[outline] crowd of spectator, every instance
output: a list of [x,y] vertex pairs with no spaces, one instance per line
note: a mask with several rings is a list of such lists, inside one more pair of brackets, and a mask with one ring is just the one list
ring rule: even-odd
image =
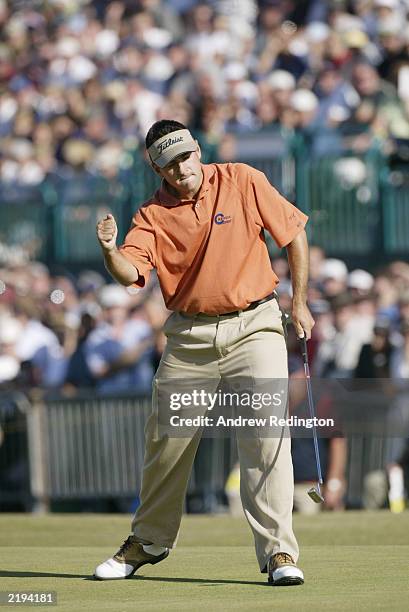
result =
[[0,181],[35,185],[51,174],[67,176],[76,169],[113,177],[129,164],[129,151],[137,149],[150,124],[157,119],[170,116],[189,125],[204,142],[217,146],[220,158],[233,158],[237,135],[263,130],[277,130],[290,136],[299,133],[307,141],[310,155],[336,154],[346,146],[360,152],[379,144],[388,152],[409,137],[409,2],[405,0],[239,0],[112,0],[48,0],[16,1],[0,0],[0,149]]
[[118,285],[107,283],[99,273],[92,271],[83,271],[77,279],[67,276],[51,276],[47,267],[38,261],[28,265],[12,267],[1,270],[0,305],[0,383],[22,389],[37,387],[47,390],[60,390],[68,396],[80,388],[94,389],[98,393],[113,393],[130,392],[144,394],[149,393],[154,370],[161,353],[162,341],[160,330],[167,314],[159,290],[154,286],[148,291],[133,293]]
[[[13,264],[0,270],[0,390],[40,391],[47,397],[58,395],[73,397],[84,391],[99,395],[113,394],[150,395],[152,378],[158,364],[165,342],[162,327],[168,315],[156,278],[143,290],[128,289],[108,281],[94,270],[84,270],[77,277],[69,274],[53,275],[43,263]],[[409,376],[409,263],[395,261],[372,274],[362,269],[348,270],[343,261],[326,257],[321,248],[311,246],[309,303],[316,322],[308,349],[314,378],[329,379],[376,379],[395,382],[396,390]],[[315,463],[311,441],[293,439],[296,480],[299,485],[302,511],[313,512],[314,503],[306,507],[304,480],[314,480]],[[347,448],[343,439],[320,440],[324,470],[330,463],[332,454],[339,457],[342,489],[332,496],[331,508],[342,508],[345,485],[344,475]],[[404,437],[409,417],[407,391],[404,387],[398,396],[385,397],[392,417],[396,419],[394,437],[401,431]],[[287,260],[278,256],[272,263],[280,279],[278,290],[281,307],[289,313],[291,306],[291,285]],[[404,438],[395,438],[387,457],[388,469],[400,470],[407,460],[407,445]],[[299,346],[289,325],[289,371],[296,377],[303,377]],[[379,498],[378,490],[386,491],[385,477],[370,473],[368,477],[368,499]],[[399,512],[403,508],[403,478],[401,474],[399,492],[392,501]]]
[[[4,384],[16,381],[27,386],[38,386],[47,389],[62,389],[66,393],[73,393],[76,388],[91,387],[102,393],[124,391],[149,392],[152,375],[161,353],[164,341],[161,328],[168,315],[155,276],[147,289],[125,288],[109,282],[96,271],[84,270],[78,276],[68,275],[52,276],[46,265],[38,262],[10,265],[0,270],[0,382]],[[409,335],[409,264],[397,261],[385,266],[373,275],[362,269],[349,270],[343,261],[326,257],[321,248],[312,246],[311,251],[309,302],[316,322],[310,348],[314,375],[323,378],[387,378],[391,376],[406,378],[409,371],[409,352],[406,348]],[[288,312],[291,308],[291,285],[287,260],[277,256],[272,264],[280,279],[278,289],[281,307]]]

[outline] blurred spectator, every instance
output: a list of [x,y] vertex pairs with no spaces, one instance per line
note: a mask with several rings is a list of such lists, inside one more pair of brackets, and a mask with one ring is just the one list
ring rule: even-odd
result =
[[346,290],[347,286],[348,271],[344,262],[338,259],[329,258],[325,260],[322,265],[320,272],[320,276],[322,280],[324,293],[327,297],[331,298],[342,293]]
[[157,365],[163,348],[161,328],[168,313],[154,286],[141,296],[131,294],[121,286],[107,285],[101,275],[91,270],[82,271],[77,282],[67,276],[51,276],[47,266],[33,261],[27,266],[0,270],[0,383],[28,389],[36,386],[45,389],[59,389],[68,394],[75,393],[77,389],[90,387],[102,392],[125,391],[149,393],[154,369]]
[[370,293],[373,287],[374,283],[374,279],[372,275],[368,272],[364,270],[360,269],[356,269],[349,273],[348,278],[348,287],[351,291],[351,292],[355,297],[364,296]]
[[277,115],[280,121],[285,117],[285,114],[289,107],[291,98],[296,87],[296,81],[294,77],[290,72],[283,70],[273,70],[264,83],[266,83],[271,93],[271,97],[270,104],[276,109]]
[[321,271],[323,263],[325,260],[325,254],[322,248],[312,244],[309,251],[309,279],[312,284],[318,282],[321,276]]
[[333,314],[333,328],[326,339],[320,344],[315,363],[315,372],[317,376],[333,378],[348,378],[352,376],[357,365],[362,346],[370,341],[374,322],[375,306],[372,296],[366,296],[365,300],[367,304],[367,313],[359,315],[356,309],[356,301],[349,293],[339,294],[332,301],[331,306]]
[[95,329],[96,323],[96,317],[85,311],[81,318],[80,326],[78,332],[78,343],[70,359],[68,364],[66,377],[64,383],[64,390],[66,394],[79,388],[80,389],[95,387],[96,379],[87,363],[85,346],[89,335]]
[[[168,314],[155,284],[133,295],[120,286],[106,285],[103,276],[91,270],[81,272],[77,279],[61,274],[52,274],[43,263],[31,262],[24,265],[18,264],[0,269],[0,385],[22,389],[38,386],[71,394],[82,388],[96,389],[100,393],[149,393],[153,373],[163,352],[164,338],[160,330]],[[316,324],[309,347],[311,364],[315,376],[395,379],[399,392],[391,404],[388,426],[396,428],[398,423],[404,437],[404,419],[407,414],[406,368],[407,320],[409,316],[409,265],[402,261],[393,262],[373,275],[362,269],[348,270],[344,262],[327,258],[321,248],[312,247],[309,298]],[[407,439],[402,437],[387,443],[388,453],[386,471],[367,474],[365,481],[364,507],[377,507],[382,504],[388,490],[391,510],[400,512],[405,503],[404,475]],[[336,438],[332,441],[321,440],[322,460],[332,474],[334,491],[326,493],[327,506],[334,509],[343,507],[345,482],[339,466],[345,465],[345,442]],[[305,509],[307,483],[315,478],[314,458],[310,441],[296,439],[294,447],[294,465],[300,485],[298,500],[303,511],[316,510],[315,506]],[[280,305],[288,310],[292,307],[287,263],[278,256],[273,264],[280,277]],[[290,327],[289,351],[290,369],[297,372],[301,365],[298,346],[292,346]],[[316,407],[325,413],[329,404],[320,400]]]
[[[316,142],[308,131],[304,134],[320,156],[337,152],[363,133],[385,141],[388,137],[409,138],[408,89],[408,52],[407,3],[391,0],[356,0],[348,2],[241,1],[141,0],[135,4],[118,0],[101,3],[89,0],[69,5],[61,1],[43,10],[41,3],[27,8],[24,4],[2,3],[1,18],[5,24],[0,50],[0,141],[4,152],[0,161],[0,181],[38,186],[48,176],[61,173],[66,166],[114,179],[127,165],[126,151],[137,148],[150,124],[166,112],[176,117],[182,108],[183,121],[224,145],[221,137],[225,132],[277,125],[292,129],[318,128]],[[336,139],[345,122],[345,143]],[[313,92],[318,96],[318,107],[311,96]],[[371,146],[372,140],[366,136],[365,147]],[[363,151],[362,136],[357,148]]]
[[63,382],[65,374],[65,361],[63,351],[56,332],[43,324],[41,320],[41,311],[38,305],[29,298],[21,298],[16,302],[15,309],[17,319],[21,326],[21,332],[15,344],[15,351],[20,362],[30,362],[32,370],[33,383],[39,386],[59,386]]
[[368,63],[361,62],[356,64],[352,72],[352,83],[363,102],[370,102],[373,106],[376,109],[390,101],[396,101],[397,92],[395,88],[390,84],[381,79],[376,69]]
[[384,270],[377,274],[374,280],[374,292],[376,296],[377,310],[378,315],[386,317],[390,322],[392,326],[396,325],[399,317],[398,308],[398,299],[399,291],[394,283],[388,270]]
[[340,73],[334,63],[327,62],[318,74],[315,90],[319,100],[319,121],[326,123],[331,119],[331,109],[337,108],[344,110],[343,120],[349,117],[350,111],[358,105],[360,99],[357,93],[350,83],[343,78],[342,73]]
[[130,316],[131,297],[124,287],[112,284],[102,287],[99,296],[99,302],[102,309],[102,319],[86,337],[84,346],[85,358],[88,369],[95,381],[96,389],[102,393],[113,393],[133,390],[137,389],[141,393],[149,392],[153,374],[152,363],[152,352],[153,340],[150,326],[146,320]]
[[384,317],[378,317],[375,321],[371,342],[363,345],[359,356],[357,366],[355,372],[355,377],[366,379],[372,378],[389,379],[391,371],[390,369],[391,357],[393,347],[390,338],[391,325],[389,320]]

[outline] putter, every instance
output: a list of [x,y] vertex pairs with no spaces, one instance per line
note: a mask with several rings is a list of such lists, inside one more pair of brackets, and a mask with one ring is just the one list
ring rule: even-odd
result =
[[[317,485],[310,488],[307,492],[310,498],[316,503],[322,503],[325,501],[321,491],[321,487],[323,484],[322,472],[321,467],[318,443],[316,428],[313,420],[313,437],[318,479]],[[304,369],[306,382],[308,403],[310,417],[314,420],[315,414],[312,392],[311,381],[308,359],[307,346],[305,332],[303,337],[299,338],[304,365]]]

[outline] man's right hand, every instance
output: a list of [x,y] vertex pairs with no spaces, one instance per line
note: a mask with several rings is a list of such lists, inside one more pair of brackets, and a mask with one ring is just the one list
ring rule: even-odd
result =
[[105,266],[108,271],[117,282],[125,286],[129,286],[137,282],[139,277],[137,268],[129,262],[123,254],[116,247],[116,242],[118,231],[116,223],[112,214],[107,214],[105,218],[98,222],[96,230],[99,242],[102,248]]
[[116,247],[116,242],[118,231],[117,227],[116,222],[112,214],[107,214],[105,218],[98,222],[97,227],[97,236],[101,246],[104,251],[113,251]]

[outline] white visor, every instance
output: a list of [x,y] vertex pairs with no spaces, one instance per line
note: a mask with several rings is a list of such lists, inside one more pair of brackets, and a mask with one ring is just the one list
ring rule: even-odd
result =
[[189,129],[182,129],[170,133],[156,140],[148,149],[151,160],[161,168],[163,168],[168,164],[176,157],[184,153],[196,151],[197,147],[197,144],[190,133]]

